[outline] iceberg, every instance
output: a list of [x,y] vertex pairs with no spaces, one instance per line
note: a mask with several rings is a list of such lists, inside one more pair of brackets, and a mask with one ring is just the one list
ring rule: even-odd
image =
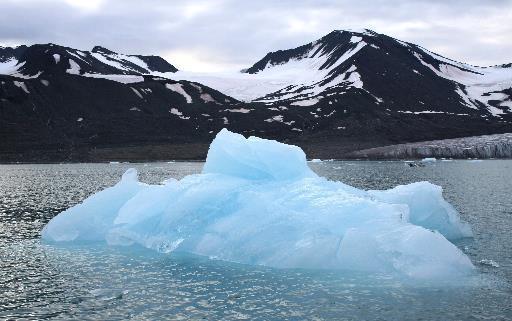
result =
[[449,241],[472,235],[469,225],[461,221],[457,212],[442,196],[442,188],[427,182],[419,182],[383,191],[366,191],[318,176],[308,167],[305,153],[298,147],[255,137],[246,138],[223,128],[212,141],[202,173],[184,177],[180,180],[168,179],[160,185],[150,185],[139,182],[135,169],[128,170],[118,184],[97,193],[53,218],[42,230],[42,238],[48,242],[105,242],[110,245],[127,246],[136,244],[164,253],[182,251],[221,260],[283,268],[333,269],[396,274],[415,279],[449,278],[473,273],[474,267],[469,258]]

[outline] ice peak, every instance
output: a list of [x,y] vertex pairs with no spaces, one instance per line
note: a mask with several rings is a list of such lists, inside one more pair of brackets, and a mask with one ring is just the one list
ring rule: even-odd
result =
[[134,168],[129,168],[122,176],[121,182],[138,182],[138,173],[136,169]]
[[205,165],[203,169],[203,173],[208,173],[223,174],[253,180],[288,180],[307,177],[314,177],[316,176],[307,165],[306,157],[303,151],[299,147],[285,144],[274,141],[251,136],[247,139],[243,136],[237,133],[233,133],[226,129],[222,129],[216,136],[210,146]]

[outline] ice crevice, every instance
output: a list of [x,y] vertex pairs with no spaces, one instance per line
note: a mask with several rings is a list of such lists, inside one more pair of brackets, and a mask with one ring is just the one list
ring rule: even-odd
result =
[[382,191],[366,191],[318,176],[308,166],[304,152],[298,147],[255,137],[248,138],[224,129],[217,134],[210,147],[202,173],[187,176],[179,180],[169,179],[160,185],[150,185],[138,182],[136,169],[127,170],[118,184],[97,193],[53,218],[43,229],[42,238],[47,242],[101,241],[113,245],[139,245],[162,252],[182,251],[238,263],[263,265],[281,268],[298,268],[331,269],[394,273],[412,278],[427,279],[449,278],[472,273],[474,267],[469,258],[449,241],[473,235],[469,225],[461,221],[457,212],[442,196],[442,188],[427,182],[419,182]]

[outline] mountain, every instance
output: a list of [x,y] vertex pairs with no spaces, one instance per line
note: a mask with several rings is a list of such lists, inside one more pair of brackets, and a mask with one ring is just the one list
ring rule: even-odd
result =
[[367,30],[357,31],[334,31],[318,40],[296,48],[271,52],[247,69],[236,73],[193,73],[180,71],[161,57],[120,54],[99,46],[87,51],[49,44],[0,49],[0,161],[80,161],[170,159],[200,159],[205,157],[209,142],[221,128],[226,127],[233,131],[276,139],[300,145],[311,158],[342,158],[354,155],[354,151],[394,144],[479,135],[512,132],[512,65],[477,67],[447,59],[418,46]]
[[244,72],[260,76],[288,77],[290,81],[278,90],[266,94],[255,100],[266,102],[288,102],[298,106],[313,105],[323,100],[331,101],[341,97],[352,107],[362,103],[379,108],[402,113],[451,113],[462,116],[477,115],[486,118],[500,118],[512,120],[512,66],[508,65],[489,67],[476,67],[445,58],[416,45],[408,43],[368,30],[358,32],[334,31],[316,41],[293,49],[271,52]]
[[[88,156],[93,150],[120,146],[125,147],[145,145],[149,142],[157,145],[162,142],[180,145],[191,143],[209,143],[214,132],[225,125],[225,109],[237,109],[238,101],[206,86],[188,81],[174,81],[157,75],[175,72],[176,68],[160,57],[118,54],[101,47],[96,47],[91,51],[82,51],[51,44],[0,49],[0,138],[0,160],[11,161],[38,161],[94,159],[94,156]],[[192,158],[198,158],[196,154],[182,153]],[[200,129],[197,125],[198,121],[202,124]]]
[[120,75],[149,74],[155,72],[175,72],[178,70],[162,58],[157,56],[129,55],[125,55],[116,53],[100,46],[96,46],[90,51],[84,51],[52,44],[38,45],[22,46],[15,48],[0,48],[0,64],[4,65],[2,73],[23,78],[37,78],[41,73],[50,74],[61,74],[66,73],[80,75],[88,77],[96,77],[106,75]]

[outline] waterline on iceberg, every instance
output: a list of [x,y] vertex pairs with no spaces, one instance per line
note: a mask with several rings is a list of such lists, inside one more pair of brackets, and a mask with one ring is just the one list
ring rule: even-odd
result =
[[393,273],[419,279],[449,278],[473,273],[474,267],[469,258],[449,241],[472,236],[470,226],[461,221],[457,212],[442,196],[442,188],[427,182],[419,182],[383,191],[364,191],[339,182],[330,181],[314,173],[308,166],[304,152],[297,147],[255,137],[246,138],[223,129],[212,142],[202,173],[187,176],[180,180],[169,179],[160,185],[148,185],[138,181],[136,169],[129,169],[116,185],[94,194],[81,203],[57,215],[43,228],[42,237],[47,242],[103,241],[111,245],[139,245],[162,252],[181,251],[239,263],[263,265],[282,268],[296,268],[333,269]]

